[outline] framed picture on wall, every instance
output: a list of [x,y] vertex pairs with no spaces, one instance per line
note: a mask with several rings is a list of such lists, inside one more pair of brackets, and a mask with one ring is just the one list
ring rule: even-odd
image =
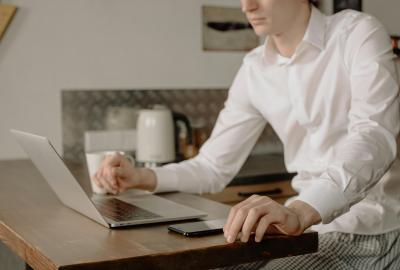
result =
[[362,9],[362,0],[334,0],[334,13],[347,9],[351,9],[361,11]]
[[248,51],[260,45],[260,39],[254,32],[246,17],[240,8],[232,7],[204,6],[202,8],[203,22],[203,26],[202,30],[203,34],[203,50],[208,51]]
[[12,19],[15,13],[17,8],[13,5],[3,4],[0,3],[0,40],[11,22]]

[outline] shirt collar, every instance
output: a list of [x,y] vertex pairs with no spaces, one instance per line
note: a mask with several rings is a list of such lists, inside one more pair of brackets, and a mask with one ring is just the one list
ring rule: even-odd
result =
[[325,29],[326,25],[325,16],[318,9],[313,6],[312,7],[310,21],[303,39],[303,41],[307,42],[322,50],[325,46]]
[[[325,15],[320,12],[317,8],[312,5],[311,15],[310,18],[309,23],[304,36],[302,42],[306,42],[316,47],[321,50],[323,50],[325,46],[325,28],[326,26]],[[262,51],[263,59],[267,58],[271,60],[276,60],[276,49],[273,42],[269,42],[269,36],[267,36],[265,40],[264,46],[264,50]]]

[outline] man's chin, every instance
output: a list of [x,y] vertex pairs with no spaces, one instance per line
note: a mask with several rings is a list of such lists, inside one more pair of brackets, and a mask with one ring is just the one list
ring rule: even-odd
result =
[[271,31],[270,30],[263,27],[254,27],[253,29],[255,34],[260,37],[264,37],[271,34]]
[[254,31],[254,32],[258,37],[263,38],[270,34],[268,31]]

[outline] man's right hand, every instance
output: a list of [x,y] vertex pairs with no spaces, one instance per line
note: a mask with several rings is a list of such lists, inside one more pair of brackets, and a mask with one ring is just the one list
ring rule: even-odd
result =
[[156,186],[156,175],[152,170],[145,168],[137,168],[126,158],[118,153],[113,155],[107,155],[103,161],[95,175],[91,176],[91,181],[93,181],[101,188],[107,192],[115,195],[132,188],[142,189],[150,191],[154,190]]

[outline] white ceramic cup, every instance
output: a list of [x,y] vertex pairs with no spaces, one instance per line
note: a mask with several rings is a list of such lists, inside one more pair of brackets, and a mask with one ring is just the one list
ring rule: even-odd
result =
[[92,180],[92,176],[96,173],[105,157],[108,155],[114,155],[117,153],[124,156],[125,157],[133,164],[135,164],[134,158],[131,156],[122,151],[96,151],[92,152],[86,152],[86,159],[88,171],[90,178],[91,185],[93,193],[100,194],[106,194],[106,191],[102,188],[101,188]]

